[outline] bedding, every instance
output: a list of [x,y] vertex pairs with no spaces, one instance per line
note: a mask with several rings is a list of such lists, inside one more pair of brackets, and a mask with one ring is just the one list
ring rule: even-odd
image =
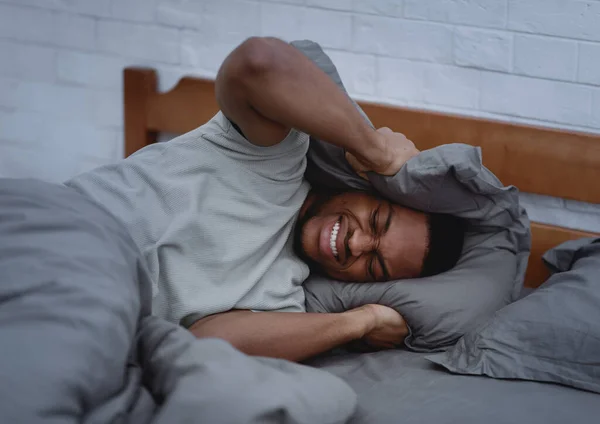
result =
[[[346,162],[343,149],[311,138],[306,176],[312,186],[330,189],[348,189],[373,190],[396,203],[427,212],[452,214],[468,220],[468,230],[461,258],[455,268],[449,272],[431,277],[382,283],[345,283],[314,275],[304,283],[307,312],[339,312],[368,303],[378,303],[395,308],[405,317],[411,331],[405,342],[412,350],[435,351],[452,345],[465,333],[491,316],[494,312],[518,298],[522,288],[530,247],[529,221],[524,209],[519,205],[518,190],[514,187],[504,187],[493,174],[482,165],[480,149],[462,144],[445,145],[421,153],[411,160],[394,177],[385,177],[370,173],[368,182],[358,177]],[[292,44],[310,58],[343,89],[343,85],[334,65],[318,44],[308,41],[299,41]]]
[[600,281],[598,277],[600,270],[600,238],[567,242],[551,250],[544,255],[544,260],[555,273],[538,289],[526,297],[498,311],[491,320],[463,337],[457,344],[446,352],[428,358],[455,373],[463,374],[484,375],[496,378],[508,378],[552,382],[600,393]]
[[199,340],[186,330],[151,315],[151,282],[141,254],[126,230],[110,213],[68,187],[29,180],[0,179],[0,421],[10,423],[144,423],[149,422],[173,424],[185,422],[230,423],[343,423],[352,415],[356,405],[356,395],[343,381],[329,373],[285,361],[247,357],[220,340]]
[[366,354],[355,354],[331,355],[313,360],[310,364],[344,379],[358,393],[358,410],[348,424],[421,424],[425,423],[438,424],[540,424],[591,423],[596,422],[600,413],[600,395],[554,384],[509,380],[497,380],[483,377],[454,375],[437,366],[426,359],[427,354],[400,349]]

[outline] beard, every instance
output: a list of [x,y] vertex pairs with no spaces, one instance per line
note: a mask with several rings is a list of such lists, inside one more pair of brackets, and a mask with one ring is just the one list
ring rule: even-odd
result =
[[294,236],[293,244],[294,252],[302,261],[306,263],[312,272],[319,272],[323,269],[319,263],[308,256],[304,244],[304,231],[306,223],[319,214],[331,196],[323,193],[317,193],[315,199],[305,212],[303,216],[299,217],[293,232]]

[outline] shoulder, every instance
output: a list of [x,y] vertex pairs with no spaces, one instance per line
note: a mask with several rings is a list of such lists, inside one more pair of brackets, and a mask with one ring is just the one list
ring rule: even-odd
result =
[[231,121],[220,111],[208,123],[201,127],[202,138],[210,144],[228,156],[243,162],[248,162],[275,160],[284,162],[289,161],[297,161],[304,158],[308,150],[309,142],[309,135],[293,128],[282,141],[275,145],[266,147],[257,145],[252,143],[246,139],[243,133],[236,124]]

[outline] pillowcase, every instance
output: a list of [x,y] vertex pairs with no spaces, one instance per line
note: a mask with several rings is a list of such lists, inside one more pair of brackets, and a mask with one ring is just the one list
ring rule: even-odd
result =
[[[480,148],[460,144],[444,145],[421,153],[407,162],[393,178],[370,173],[368,182],[357,176],[345,159],[343,149],[311,138],[306,176],[312,186],[327,189],[356,189],[374,191],[398,204],[426,212],[451,214],[465,219],[469,224],[462,255],[455,268],[443,274],[424,278],[394,281],[385,283],[349,283],[336,281],[320,276],[313,275],[304,283],[307,312],[339,312],[368,303],[377,303],[392,307],[402,314],[411,331],[405,342],[410,349],[421,351],[434,351],[451,345],[475,325],[488,319],[494,312],[517,298],[521,290],[530,248],[529,222],[523,208],[519,205],[518,190],[514,187],[504,187],[493,174],[482,165]],[[344,90],[339,75],[330,59],[317,44],[309,41],[299,41],[292,44],[310,58]]]
[[557,383],[600,393],[600,281],[597,276],[600,271],[600,238],[568,242],[546,253],[544,260],[557,273],[552,276],[537,290],[520,300],[498,311],[491,320],[461,339],[456,346],[446,352],[428,357],[432,362],[441,365],[452,372],[461,374],[484,375],[491,377],[530,380]]

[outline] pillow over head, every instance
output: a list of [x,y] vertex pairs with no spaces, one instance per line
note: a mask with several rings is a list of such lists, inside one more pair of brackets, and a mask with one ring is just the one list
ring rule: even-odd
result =
[[463,337],[458,344],[446,352],[427,358],[453,372],[463,374],[486,375],[491,377],[553,382],[600,393],[600,281],[597,276],[600,269],[600,238],[567,242],[546,253],[544,260],[556,273],[538,289],[526,297],[500,310],[488,322]]
[[[374,191],[396,203],[425,212],[451,214],[467,220],[468,228],[461,258],[455,268],[446,273],[424,278],[394,281],[385,283],[345,283],[314,275],[304,283],[307,310],[314,312],[339,312],[368,303],[378,303],[395,308],[404,316],[412,332],[404,343],[414,350],[431,351],[453,344],[474,325],[486,319],[499,309],[517,298],[521,290],[530,248],[529,222],[523,208],[519,206],[518,191],[515,187],[503,187],[496,177],[482,165],[480,148],[460,144],[446,145],[422,152],[409,161],[395,176],[387,177],[369,173],[369,183],[357,176],[345,159],[343,149],[311,138],[306,176],[313,186],[326,189],[358,189]],[[333,63],[317,44],[309,41],[299,41],[292,44],[310,58],[343,89],[341,81]]]

